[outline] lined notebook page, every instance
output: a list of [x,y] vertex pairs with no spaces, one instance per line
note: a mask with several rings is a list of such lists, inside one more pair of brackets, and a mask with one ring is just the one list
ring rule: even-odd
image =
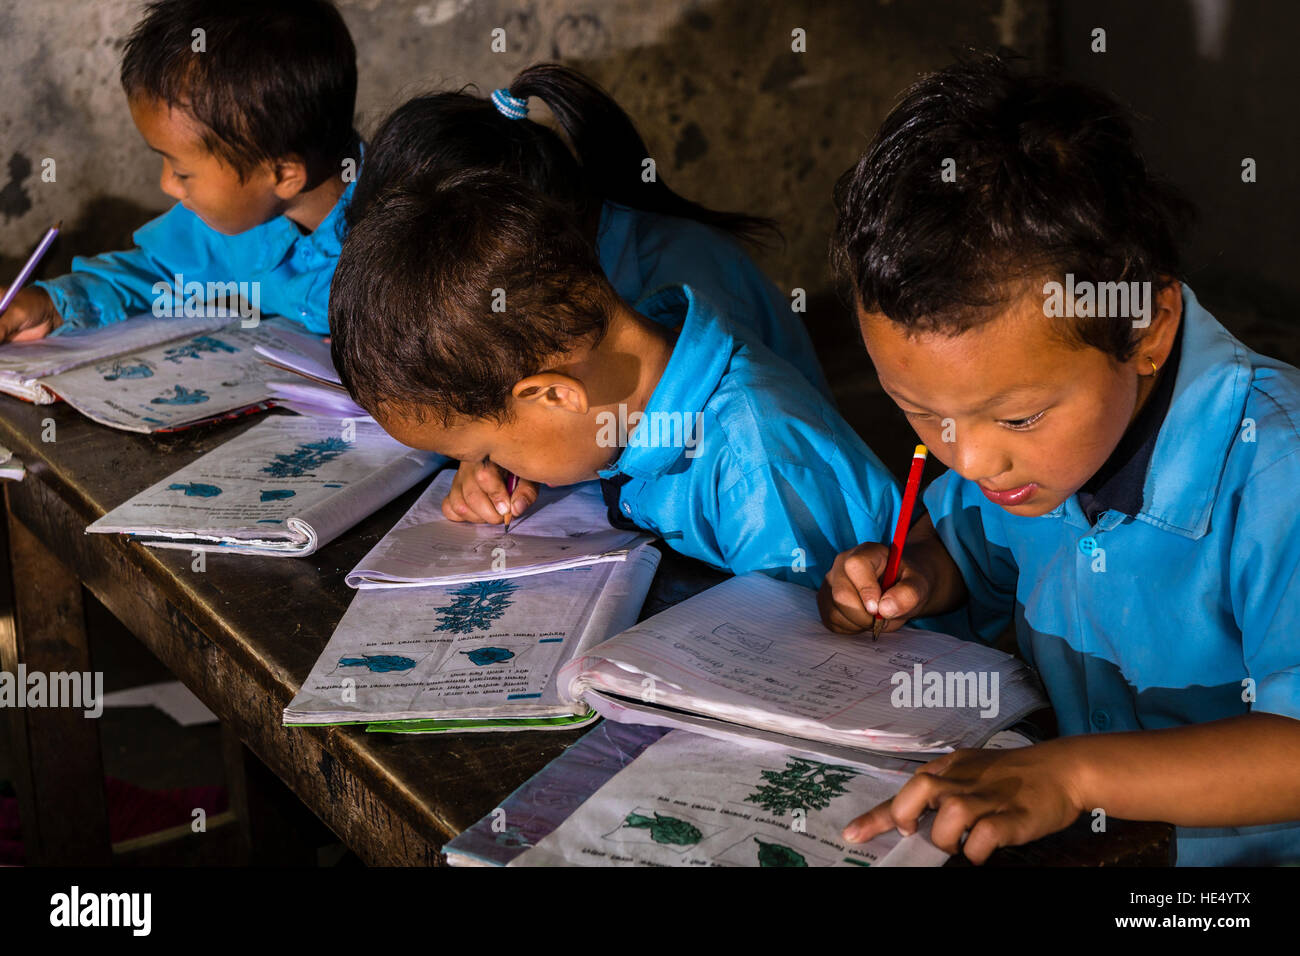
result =
[[645,533],[611,528],[598,485],[595,481],[559,488],[541,487],[537,501],[522,516],[513,519],[507,531],[499,525],[448,521],[440,509],[454,479],[454,470],[447,470],[436,479],[397,524],[345,578],[349,586],[360,589],[442,585],[500,578],[511,578],[603,562],[625,560],[629,548],[650,539]]
[[[1044,702],[1028,669],[1013,657],[985,646],[926,631],[905,629],[872,642],[869,636],[838,636],[824,629],[818,616],[814,591],[756,574],[733,578],[638,625],[600,645],[564,670],[561,678],[572,681],[574,694],[589,689],[791,735],[889,751],[931,750],[976,745]],[[953,692],[941,707],[911,691],[911,683],[922,687],[930,672],[941,674]],[[964,706],[953,706],[959,689]]]

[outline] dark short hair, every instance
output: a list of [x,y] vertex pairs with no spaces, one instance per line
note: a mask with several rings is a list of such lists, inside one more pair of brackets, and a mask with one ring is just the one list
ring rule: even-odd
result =
[[[992,317],[1035,282],[1073,272],[1077,280],[1150,282],[1154,292],[1179,275],[1176,233],[1191,216],[1191,206],[1177,190],[1148,172],[1126,111],[1110,96],[1081,84],[1017,73],[1001,57],[985,56],[961,62],[917,81],[888,115],[863,157],[838,181],[834,193],[838,216],[831,247],[832,268],[864,311],[880,313],[912,330],[959,333]],[[1091,346],[1126,361],[1137,345],[1131,322],[1102,317],[1061,318],[1063,338],[1077,346]],[[955,161],[955,182],[942,179],[944,160]]]
[[408,189],[386,190],[347,235],[332,282],[329,306],[333,361],[344,385],[357,403],[372,413],[385,406],[423,421],[433,416],[445,426],[457,418],[508,420],[512,387],[520,379],[543,371],[558,357],[603,338],[617,298],[572,210],[502,172],[468,172]]
[[[343,159],[356,156],[358,140],[353,125],[357,81],[355,49],[349,32],[338,10],[326,0],[155,0],[127,40],[120,78],[128,97],[145,96],[188,111],[204,128],[204,147],[245,177],[260,163],[296,154],[306,163],[310,189],[339,172]],[[203,30],[203,52],[193,50],[198,29]]]

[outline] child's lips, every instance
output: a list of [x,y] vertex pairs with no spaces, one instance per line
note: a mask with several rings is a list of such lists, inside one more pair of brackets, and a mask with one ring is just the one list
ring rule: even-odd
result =
[[1013,506],[1024,503],[1037,489],[1037,485],[1031,482],[1024,485],[1003,490],[992,490],[980,485],[980,490],[989,500],[1003,507]]

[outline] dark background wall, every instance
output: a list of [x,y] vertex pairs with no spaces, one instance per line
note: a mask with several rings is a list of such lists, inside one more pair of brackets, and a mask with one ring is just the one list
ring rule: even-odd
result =
[[[367,134],[386,112],[416,92],[473,83],[485,92],[506,83],[519,69],[538,60],[562,60],[586,71],[610,90],[639,124],[664,178],[682,193],[712,205],[773,216],[783,228],[787,242],[758,256],[780,288],[804,287],[810,295],[809,323],[845,413],[881,453],[908,444],[908,430],[879,393],[848,313],[832,295],[826,263],[833,182],[856,158],[898,94],[922,72],[945,65],[960,49],[1010,47],[1025,55],[1031,66],[1102,85],[1140,112],[1140,133],[1152,164],[1189,191],[1203,214],[1185,242],[1190,280],[1205,303],[1251,345],[1297,361],[1294,325],[1300,282],[1290,262],[1296,247],[1298,127],[1293,118],[1299,68],[1290,47],[1300,25],[1300,5],[1278,0],[964,0],[773,0],[339,0],[358,47],[361,80],[357,126]],[[0,275],[11,275],[47,226],[61,217],[67,229],[41,270],[48,276],[66,270],[72,255],[128,246],[132,230],[170,204],[157,188],[158,162],[136,135],[116,78],[121,47],[142,6],[139,0],[26,0],[0,12]],[[1241,183],[1241,160],[1248,155],[1258,162],[1258,182]],[[506,29],[508,52],[490,52],[491,30]],[[1106,29],[1107,52],[1091,52],[1091,30]],[[806,31],[807,52],[791,52],[791,30]],[[41,181],[42,159],[56,159],[57,181]]]
[[[1200,216],[1182,243],[1189,282],[1209,308],[1251,346],[1299,363],[1300,272],[1295,265],[1300,229],[1300,124],[1295,120],[1300,83],[1300,60],[1295,53],[1295,38],[1300,31],[1300,4],[1275,0],[1165,0],[1137,3],[1126,0],[1095,0],[1089,3],[1068,2],[1060,4],[1056,48],[1051,57],[1063,74],[1107,89],[1140,114],[1139,131],[1149,163],[1185,190],[1198,205]],[[1098,55],[1090,51],[1090,31],[1099,25],[1107,30],[1107,53]],[[1242,183],[1242,159],[1256,159],[1257,182]]]

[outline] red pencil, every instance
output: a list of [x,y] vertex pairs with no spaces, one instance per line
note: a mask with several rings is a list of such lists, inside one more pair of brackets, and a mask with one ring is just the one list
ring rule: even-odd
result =
[[[894,531],[884,575],[881,581],[881,595],[896,583],[903,550],[911,521],[911,517],[919,490],[921,478],[928,451],[924,444],[918,444],[915,449],[903,497],[902,504],[897,523]],[[873,624],[873,641],[878,640],[885,621],[877,612]]]

